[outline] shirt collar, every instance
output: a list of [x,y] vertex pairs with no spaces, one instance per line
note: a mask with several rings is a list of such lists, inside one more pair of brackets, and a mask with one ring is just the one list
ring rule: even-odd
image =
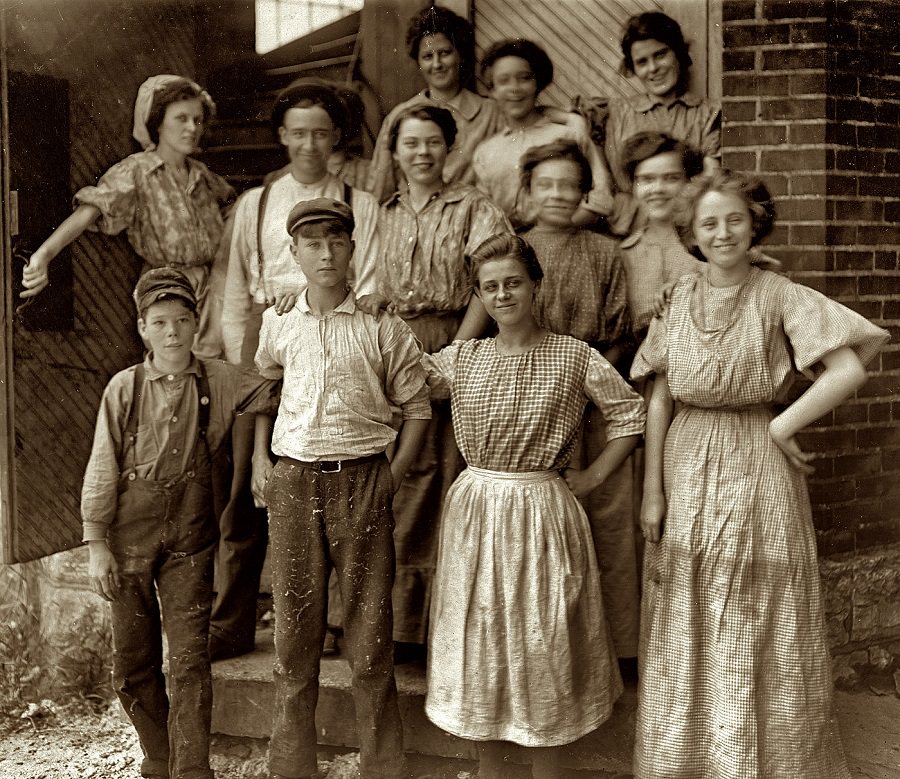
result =
[[[555,124],[561,126],[566,126],[565,122],[556,121],[547,116],[542,106],[537,106],[538,116],[537,121],[525,128],[525,131],[549,125]],[[519,129],[514,130],[506,125],[500,134],[506,136],[522,131]]]
[[428,93],[428,89],[422,90],[416,97],[422,102],[427,102],[439,106],[449,106],[461,115],[467,121],[471,122],[480,111],[486,99],[463,87],[459,93],[449,100],[445,101],[438,101],[432,100]]
[[[433,194],[429,199],[426,205],[436,200],[441,200],[446,203],[452,203],[461,201],[471,190],[473,186],[456,182],[458,183],[445,184],[441,190]],[[383,204],[388,207],[395,207],[402,201],[409,197],[407,193],[398,190]]]
[[[657,96],[644,93],[635,95],[628,101],[634,110],[644,113],[648,112],[654,108],[663,105],[661,98]],[[680,102],[687,107],[695,107],[699,105],[703,102],[703,98],[691,92],[685,92],[672,103],[672,106]]]
[[[152,363],[153,352],[151,350],[145,357],[144,362],[145,378],[150,381],[155,381],[173,374],[159,371]],[[200,375],[200,364],[198,359],[192,353],[191,361],[185,370],[175,375],[182,375],[191,374]]]
[[[642,227],[624,239],[620,244],[620,249],[630,249],[635,247],[645,239],[646,235],[646,228]],[[659,242],[667,245],[670,240],[680,245],[681,241],[674,227],[668,233],[663,236],[663,241]]]
[[[347,294],[340,304],[336,306],[333,313],[340,313],[353,314],[357,309],[355,296],[352,290],[349,290]],[[308,301],[308,296],[309,286],[302,290],[295,305],[296,309],[305,314],[316,316],[312,311]]]
[[[202,164],[198,161],[190,157],[186,157],[186,162],[189,172],[188,177],[187,190],[190,191],[195,187],[200,178],[201,174]],[[145,156],[146,168],[147,173],[152,173],[165,167],[165,161],[155,149],[143,152]]]

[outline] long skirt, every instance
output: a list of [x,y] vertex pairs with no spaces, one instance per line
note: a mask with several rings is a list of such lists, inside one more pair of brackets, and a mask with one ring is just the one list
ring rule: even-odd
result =
[[686,407],[676,415],[666,437],[664,467],[667,509],[661,542],[646,547],[634,774],[640,779],[850,779],[834,717],[831,674],[810,505],[803,475],[791,466],[767,431],[772,415],[767,409],[715,409]]
[[557,472],[502,473],[470,467],[452,485],[445,502],[432,603],[427,678],[426,715],[446,732],[474,740],[504,740],[527,746],[557,746],[577,740],[605,722],[623,688],[604,614],[597,565],[586,514]]

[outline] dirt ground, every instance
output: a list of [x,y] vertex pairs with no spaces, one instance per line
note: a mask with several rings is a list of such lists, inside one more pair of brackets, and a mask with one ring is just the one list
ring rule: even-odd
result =
[[[138,779],[141,752],[130,725],[113,708],[99,716],[83,710],[77,715],[61,710],[14,724],[11,732],[0,732],[0,778],[5,779]],[[841,730],[854,779],[900,779],[900,700],[896,696],[838,692],[836,699]],[[242,765],[240,760],[216,758],[213,764],[217,779],[241,779],[259,776],[260,766]],[[352,754],[319,766],[328,779],[353,779],[358,776],[358,766]]]

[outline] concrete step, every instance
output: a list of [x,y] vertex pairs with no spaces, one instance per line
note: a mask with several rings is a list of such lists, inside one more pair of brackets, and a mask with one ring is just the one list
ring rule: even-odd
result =
[[[251,654],[213,664],[214,702],[212,728],[214,734],[252,739],[267,739],[271,733],[274,692],[272,669],[275,657],[271,630],[259,630],[257,634],[257,649]],[[561,750],[560,764],[567,769],[588,772],[597,777],[631,777],[636,690],[634,682],[629,681],[609,720],[595,732]],[[454,759],[476,760],[477,755],[475,743],[449,735],[432,724],[424,714],[425,671],[423,663],[407,663],[396,666],[396,676],[404,728],[404,746],[409,754]],[[338,656],[325,658],[321,662],[320,691],[316,719],[320,746],[327,748],[358,748],[353,704],[350,691],[350,669],[345,659]],[[510,759],[524,764],[528,759],[518,750],[512,750]]]

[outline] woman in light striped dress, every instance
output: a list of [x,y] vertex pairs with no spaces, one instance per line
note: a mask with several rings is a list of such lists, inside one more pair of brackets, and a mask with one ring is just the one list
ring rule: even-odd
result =
[[[760,181],[721,169],[689,184],[682,194],[694,241],[708,262],[706,274],[683,276],[675,286],[665,317],[654,320],[632,366],[632,378],[654,377],[648,413],[645,474],[641,524],[646,540],[640,656],[640,679],[634,770],[639,779],[850,779],[834,719],[831,674],[807,481],[811,457],[799,448],[795,435],[838,405],[866,381],[865,363],[875,357],[889,335],[851,310],[783,276],[753,265],[752,247],[770,232],[774,217],[770,195]],[[817,377],[807,391],[781,411],[798,370]]]
[[[644,404],[606,360],[584,342],[544,330],[535,321],[531,305],[543,274],[532,249],[521,237],[498,234],[479,246],[471,256],[475,291],[499,329],[496,338],[455,342],[425,359],[434,395],[450,393],[456,440],[468,466],[446,494],[431,612],[426,713],[436,725],[455,735],[481,742],[480,777],[499,777],[510,742],[529,747],[535,779],[559,775],[555,748],[588,734],[608,718],[622,686],[603,609],[598,570],[587,517],[576,496],[587,495],[622,463],[643,433]],[[566,469],[588,400],[598,405],[607,420],[607,446],[597,458],[581,471]]]

